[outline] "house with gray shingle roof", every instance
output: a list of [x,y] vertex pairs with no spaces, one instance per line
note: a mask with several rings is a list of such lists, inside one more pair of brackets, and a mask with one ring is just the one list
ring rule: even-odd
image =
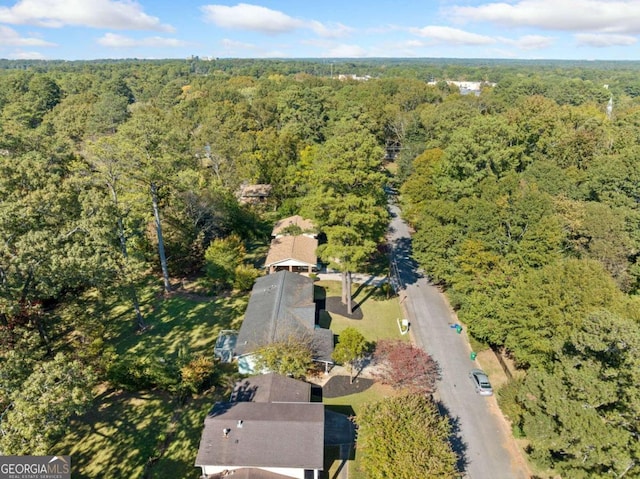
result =
[[314,300],[314,282],[311,278],[286,271],[279,272],[258,278],[254,285],[235,345],[234,355],[238,361],[239,372],[253,375],[255,366],[255,351],[266,345],[296,337],[311,340],[315,360],[323,363],[327,366],[334,363],[331,357],[333,350],[333,334],[331,330],[316,327],[316,306]]
[[228,477],[251,479],[317,479],[323,467],[325,436],[325,411],[322,403],[310,402],[312,385],[272,373],[248,378],[237,382],[229,402],[216,403],[205,419],[203,431],[195,464],[202,469],[202,479],[215,479]]

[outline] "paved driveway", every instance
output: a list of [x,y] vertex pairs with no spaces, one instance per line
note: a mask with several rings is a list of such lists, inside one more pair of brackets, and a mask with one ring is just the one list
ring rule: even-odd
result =
[[443,295],[418,270],[417,265],[411,256],[411,243],[409,229],[401,219],[399,209],[393,204],[389,207],[393,216],[388,238],[391,248],[392,266],[402,305],[411,323],[411,332],[415,343],[429,353],[440,365],[442,377],[434,396],[442,412],[448,415],[452,423],[455,436],[451,441],[460,458],[458,466],[468,479],[524,479],[530,476],[502,415],[497,405],[495,397],[482,397],[476,394],[468,375],[469,370],[480,365],[470,359],[470,351],[465,332],[458,334],[452,326],[456,320]]

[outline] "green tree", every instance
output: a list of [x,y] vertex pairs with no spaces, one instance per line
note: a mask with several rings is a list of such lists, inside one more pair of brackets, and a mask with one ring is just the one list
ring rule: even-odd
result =
[[126,154],[127,163],[126,167],[128,176],[146,188],[151,202],[157,241],[157,245],[165,292],[171,292],[171,286],[163,233],[163,220],[161,212],[162,204],[162,190],[171,188],[172,182],[179,165],[184,165],[186,156],[186,147],[185,134],[178,119],[157,108],[141,104],[139,108],[134,109],[131,117],[118,130],[117,139]]
[[338,341],[333,352],[332,357],[336,362],[347,365],[350,373],[350,383],[353,383],[354,371],[368,349],[368,343],[362,334],[356,329],[352,327],[348,327],[339,334]]
[[33,74],[28,81],[28,85],[16,88],[17,97],[3,109],[3,117],[15,119],[19,123],[28,128],[36,128],[41,124],[46,113],[50,111],[61,101],[63,94],[59,86],[51,76],[46,74]]
[[310,337],[291,334],[286,339],[278,341],[262,346],[255,351],[256,359],[256,371],[264,370],[294,377],[299,378],[305,377],[308,371],[312,368],[314,355],[312,342]]
[[11,397],[11,403],[0,417],[0,452],[4,455],[17,455],[32,454],[41,455],[53,453],[53,447],[67,430],[72,416],[84,412],[92,400],[92,388],[95,382],[94,374],[84,365],[59,353],[54,359],[38,365],[20,389],[14,392]]
[[385,177],[380,170],[384,151],[377,145],[375,137],[355,121],[342,121],[333,127],[333,136],[315,151],[315,161],[311,164],[315,171],[309,193],[302,199],[305,216],[312,217],[327,236],[327,242],[319,250],[319,256],[332,267],[342,272],[342,302],[346,304],[350,315],[352,311],[351,284],[351,274],[364,264],[376,251],[377,245],[382,241],[387,224],[388,216],[384,191]]
[[523,381],[515,384],[515,394],[500,398],[506,408],[512,411],[514,423],[526,434],[532,459],[544,467],[552,467],[566,478],[593,477],[622,477],[630,473],[634,477],[640,454],[637,439],[639,431],[637,419],[640,409],[637,382],[640,378],[640,340],[637,323],[606,311],[597,311],[587,317],[570,335],[566,342],[557,351],[558,359],[549,370],[531,369]]
[[146,326],[141,310],[135,284],[136,277],[140,275],[140,265],[130,257],[129,251],[127,230],[125,227],[127,206],[124,206],[121,197],[125,163],[122,151],[112,137],[104,137],[95,142],[89,144],[85,155],[94,172],[97,183],[105,185],[112,202],[112,206],[110,210],[114,216],[114,220],[122,260],[119,263],[121,276],[131,300],[138,330],[144,330]]
[[322,90],[298,83],[294,83],[280,93],[277,102],[278,116],[282,131],[288,132],[306,143],[319,142],[323,141],[323,128],[327,120],[327,116],[323,102],[322,94]]
[[379,479],[452,478],[457,476],[456,465],[456,454],[452,451],[449,441],[451,427],[447,419],[440,415],[434,403],[424,395],[413,394],[388,398],[382,401],[365,405],[362,412],[356,418],[359,428],[358,449],[362,454],[362,466],[370,479]]
[[3,245],[0,252],[0,323],[12,327],[35,327],[43,342],[48,345],[50,340],[46,324],[47,313],[42,307],[44,301],[59,301],[66,292],[79,292],[91,285],[102,286],[113,280],[117,270],[110,244],[116,238],[108,222],[112,216],[104,214],[107,209],[103,194],[83,178],[72,173],[65,161],[33,153],[12,157],[12,161],[0,162],[0,241]]
[[236,269],[243,264],[246,253],[244,245],[239,236],[233,235],[226,238],[214,239],[205,252],[205,274],[219,284],[233,285]]
[[607,309],[615,311],[625,303],[624,296],[610,277],[598,262],[591,260],[568,259],[557,262],[539,269],[528,271],[517,278],[506,300],[501,321],[501,329],[505,338],[504,343],[520,364],[536,367],[551,367],[559,349],[567,340],[574,329],[581,327],[583,321],[588,314],[601,309]]

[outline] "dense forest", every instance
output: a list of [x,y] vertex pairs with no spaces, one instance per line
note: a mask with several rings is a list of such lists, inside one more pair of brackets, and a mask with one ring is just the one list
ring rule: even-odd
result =
[[[473,337],[510,356],[524,373],[500,391],[500,404],[517,434],[528,439],[530,459],[567,477],[638,477],[640,456],[640,301],[640,77],[637,63],[384,60],[320,61],[192,60],[72,62],[0,61],[0,452],[4,454],[47,453],[68,428],[69,418],[87,409],[99,384],[193,390],[193,383],[182,384],[172,369],[150,370],[144,356],[128,357],[110,346],[113,328],[110,306],[116,298],[129,306],[121,314],[130,323],[130,333],[143,334],[147,324],[139,296],[151,280],[167,295],[182,278],[207,276],[211,294],[222,297],[232,288],[248,289],[258,272],[245,256],[248,244],[267,240],[272,218],[299,212],[315,220],[327,237],[319,256],[346,272],[358,271],[381,249],[387,220],[385,185],[398,187],[405,217],[414,226],[414,253],[428,277],[443,287]],[[240,205],[235,193],[243,183],[271,183],[270,201],[261,210]],[[486,82],[479,94],[462,94],[448,79]],[[178,358],[175,367],[198,366],[198,358]],[[398,156],[385,159],[385,145],[400,145]],[[338,73],[371,77],[366,81],[336,79]]]

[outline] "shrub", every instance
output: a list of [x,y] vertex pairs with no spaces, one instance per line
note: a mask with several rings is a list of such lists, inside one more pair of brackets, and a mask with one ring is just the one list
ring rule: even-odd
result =
[[168,391],[173,392],[178,384],[178,374],[174,362],[161,358],[146,356],[130,356],[128,357],[120,357],[111,364],[108,370],[108,379],[115,385],[128,390],[143,390],[155,388],[159,388]]
[[259,270],[251,266],[245,265],[240,265],[235,268],[233,285],[235,289],[242,291],[250,291],[252,288],[256,279],[257,279],[260,274]]
[[181,380],[180,387],[181,390],[190,392],[194,394],[201,392],[211,386],[213,381],[213,377],[215,372],[215,363],[213,359],[203,355],[199,355],[190,361],[180,369]]
[[217,283],[230,285],[233,284],[235,268],[242,264],[246,253],[245,248],[240,237],[233,235],[223,239],[217,239],[211,242],[205,253],[205,271],[207,275]]
[[380,381],[397,389],[405,389],[410,392],[431,394],[435,389],[435,383],[440,377],[439,367],[437,362],[427,353],[409,343],[397,340],[382,340],[377,343],[374,355],[376,361],[380,366],[376,376]]

